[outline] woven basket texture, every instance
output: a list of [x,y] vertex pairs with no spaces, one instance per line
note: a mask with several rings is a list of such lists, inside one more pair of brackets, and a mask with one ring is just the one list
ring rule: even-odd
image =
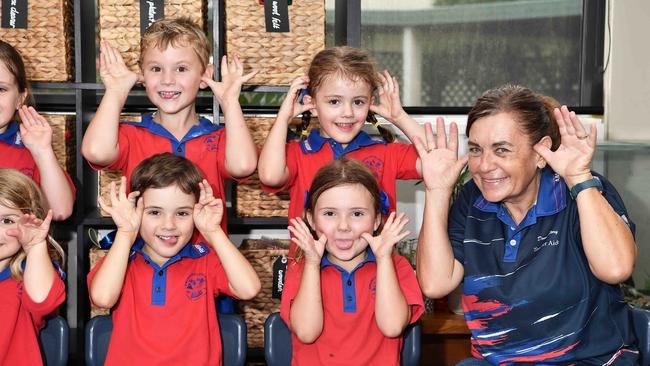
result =
[[43,114],[43,116],[48,122],[52,129],[52,144],[53,150],[61,167],[73,176],[75,172],[76,150],[75,127],[75,116],[65,115]]
[[[70,0],[32,0],[28,2],[27,29],[0,28],[0,39],[14,46],[22,56],[25,64],[28,79],[35,81],[45,81],[62,82],[71,80],[73,75],[72,26],[72,9]],[[0,2],[0,10],[2,6]]]
[[[283,191],[275,193],[269,193],[264,191],[261,187],[257,174],[255,174],[243,182],[238,182],[236,186],[236,214],[240,217],[287,217],[290,200],[288,191]],[[253,139],[254,143],[261,148],[274,122],[275,117],[246,117],[245,120]],[[308,130],[318,127],[318,123],[316,118],[313,117]],[[291,124],[294,125],[300,123],[300,119],[294,119]]]
[[[140,55],[140,6],[138,0],[99,0],[99,31],[100,41],[106,41],[120,52],[127,66],[134,72],[139,72],[138,62]],[[205,24],[206,4],[205,0],[164,0],[164,7],[165,18],[189,17],[203,29]]]
[[279,311],[280,307],[280,299],[272,298],[273,277],[272,269],[274,256],[288,255],[289,240],[266,240],[248,239],[243,241],[239,249],[244,256],[251,264],[256,271],[261,281],[261,291],[255,298],[245,301],[238,301],[237,305],[239,313],[243,316],[247,325],[248,339],[248,347],[264,347],[264,324],[267,318],[271,313]]
[[289,32],[278,33],[266,32],[264,12],[264,6],[253,0],[225,0],[226,36],[226,51],[229,56],[236,54],[243,60],[248,67],[260,71],[257,75],[247,83],[255,85],[289,85],[294,78],[306,74],[309,64],[316,53],[324,48],[325,42],[325,8],[323,0],[308,0],[294,1],[289,7]]
[[[95,247],[91,247],[89,251],[89,259],[90,265],[89,269],[92,270],[98,261],[106,255],[108,251]],[[91,304],[91,312],[90,317],[92,318],[99,315],[107,315],[110,313],[110,309],[106,309],[97,307]]]

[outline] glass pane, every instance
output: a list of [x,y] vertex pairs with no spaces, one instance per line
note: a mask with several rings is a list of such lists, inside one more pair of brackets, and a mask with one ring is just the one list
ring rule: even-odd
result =
[[521,84],[539,92],[553,96],[564,104],[579,105],[582,0],[512,0],[508,1],[452,0],[362,0],[362,47],[372,53],[381,69],[386,68],[400,80],[403,105],[411,106],[465,107],[473,105],[476,98],[485,90],[506,83]]

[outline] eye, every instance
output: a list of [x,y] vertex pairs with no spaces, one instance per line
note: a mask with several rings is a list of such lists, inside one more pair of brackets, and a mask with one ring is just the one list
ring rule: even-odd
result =
[[153,209],[155,210],[151,210],[147,211],[147,214],[153,216],[159,216],[161,211]]
[[475,156],[477,156],[481,154],[481,149],[479,147],[471,146],[473,147],[469,147],[468,151],[470,155]]
[[3,87],[0,87],[0,93],[3,93],[7,91],[7,89]]
[[177,214],[177,216],[186,217],[186,216],[190,216],[191,214],[191,212],[187,211],[179,211]]
[[336,105],[340,104],[340,101],[338,99],[331,99],[327,101],[329,105],[330,104],[332,105]]
[[178,66],[176,70],[178,72],[184,72],[188,71],[188,68],[185,66]]
[[151,66],[149,70],[153,72],[160,72],[161,70],[162,69],[158,66]]
[[4,225],[11,225],[15,223],[15,221],[10,218],[2,218],[0,222]]
[[366,104],[365,100],[361,99],[355,99],[353,102],[355,106],[362,106]]
[[365,213],[366,212],[358,210],[360,211],[354,211],[352,214],[352,216],[357,217],[361,217],[365,215]]
[[330,216],[330,217],[335,215],[334,211],[328,210],[324,211],[322,211],[322,215],[325,216]]
[[504,154],[510,152],[510,150],[506,148],[502,147],[498,147],[500,148],[496,148],[495,151],[498,154]]

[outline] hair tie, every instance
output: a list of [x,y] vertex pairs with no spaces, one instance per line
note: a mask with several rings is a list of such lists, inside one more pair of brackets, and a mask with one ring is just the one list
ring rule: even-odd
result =
[[384,191],[380,191],[380,210],[383,215],[387,215],[389,213],[390,201],[388,196]]
[[301,135],[303,136],[307,136],[309,135],[309,131],[305,129],[301,131]]

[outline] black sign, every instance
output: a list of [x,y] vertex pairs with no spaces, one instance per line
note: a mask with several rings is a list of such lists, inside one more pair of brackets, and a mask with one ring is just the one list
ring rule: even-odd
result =
[[289,26],[288,7],[287,0],[265,0],[264,2],[265,16],[266,32],[290,32]]
[[140,0],[140,31],[142,35],[147,28],[153,23],[157,20],[164,18],[164,0]]
[[272,298],[280,299],[282,292],[286,275],[288,258],[284,256],[273,256],[272,258],[273,264],[272,268],[273,274],[273,279]]
[[1,25],[2,28],[14,28],[27,29],[28,9],[28,0],[2,0],[2,4]]

